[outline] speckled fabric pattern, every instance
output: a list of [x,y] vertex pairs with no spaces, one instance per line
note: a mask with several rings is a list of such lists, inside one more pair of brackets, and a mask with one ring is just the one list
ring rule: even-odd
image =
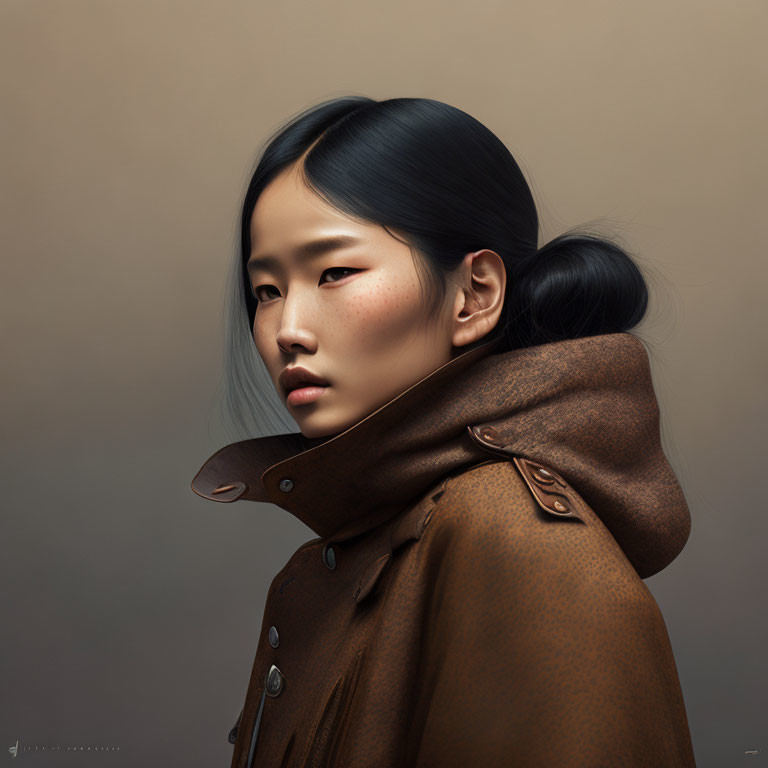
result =
[[305,522],[320,536],[300,547],[271,583],[245,701],[233,732],[233,768],[260,766],[613,766],[693,766],[694,760],[681,689],[663,616],[642,579],[662,569],[682,550],[691,527],[685,498],[660,445],[658,408],[645,349],[636,337],[622,332],[497,353],[492,342],[458,356],[349,429],[331,439],[310,441],[299,435],[280,435],[232,443],[209,457],[192,482],[196,494],[220,501],[250,500],[274,503]]

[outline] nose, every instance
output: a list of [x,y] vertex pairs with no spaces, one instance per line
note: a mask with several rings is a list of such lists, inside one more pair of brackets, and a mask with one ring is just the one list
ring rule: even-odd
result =
[[317,342],[316,335],[302,318],[304,317],[316,315],[308,305],[308,301],[306,296],[302,299],[301,294],[294,291],[293,296],[287,297],[284,301],[280,324],[276,339],[279,348],[286,353],[293,353],[298,347],[310,353],[316,351]]

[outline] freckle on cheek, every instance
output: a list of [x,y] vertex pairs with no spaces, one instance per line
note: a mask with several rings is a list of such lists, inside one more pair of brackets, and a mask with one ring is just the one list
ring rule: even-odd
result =
[[347,306],[343,317],[338,318],[342,323],[346,320],[355,324],[359,332],[366,335],[369,339],[382,333],[388,336],[401,333],[412,325],[414,314],[419,300],[418,293],[413,291],[410,286],[393,284],[382,280],[364,292],[356,296]]

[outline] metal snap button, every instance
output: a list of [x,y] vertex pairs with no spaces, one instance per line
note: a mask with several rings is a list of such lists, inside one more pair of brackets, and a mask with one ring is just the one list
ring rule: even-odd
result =
[[481,437],[491,443],[498,444],[501,442],[499,434],[494,428],[490,427],[485,427],[481,432]]
[[266,692],[270,697],[275,697],[279,695],[283,688],[284,677],[278,667],[272,664],[266,676],[265,685]]
[[554,483],[554,476],[549,472],[545,469],[540,467],[536,467],[533,471],[533,475],[534,479],[543,484],[550,484]]
[[231,729],[229,733],[228,738],[229,743],[234,744],[236,743],[238,730],[238,726],[236,725]]
[[293,486],[293,481],[289,478],[284,478],[280,481],[279,486],[280,490],[284,492],[288,492],[292,490]]
[[270,645],[274,648],[277,648],[279,644],[279,639],[278,632],[275,626],[271,626],[269,629],[268,637]]
[[323,549],[322,556],[323,561],[328,568],[332,570],[336,568],[336,563],[335,552],[332,546],[328,544],[326,544]]

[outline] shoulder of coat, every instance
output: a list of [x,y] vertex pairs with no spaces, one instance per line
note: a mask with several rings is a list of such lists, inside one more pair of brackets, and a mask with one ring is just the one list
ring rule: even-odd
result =
[[[608,599],[646,599],[643,585],[623,551],[600,519],[565,477],[546,461],[508,453],[506,446],[494,447],[494,456],[448,477],[433,514],[430,552],[434,552],[440,561],[465,574],[475,568],[505,583],[533,575],[551,586],[583,594],[597,593]],[[480,434],[478,439],[487,440],[486,434]]]
[[[553,478],[561,475],[538,461],[534,466],[513,461],[482,462],[450,478],[431,516],[427,553],[447,572],[458,573],[456,584],[464,578],[478,578],[490,590],[517,589],[531,578],[552,590],[583,594],[602,593],[608,599],[636,588],[636,575],[615,541],[573,489],[562,479],[541,488],[531,474],[537,465],[552,470]],[[562,515],[553,504],[560,499],[573,511],[573,515]]]

